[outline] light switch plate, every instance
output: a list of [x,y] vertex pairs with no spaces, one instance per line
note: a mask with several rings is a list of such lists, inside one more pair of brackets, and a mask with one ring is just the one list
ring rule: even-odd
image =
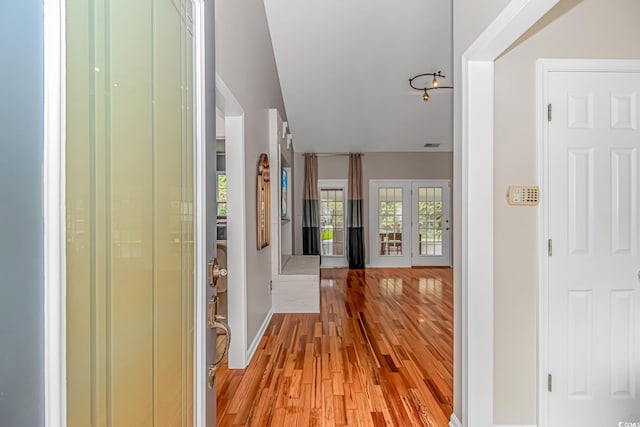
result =
[[539,187],[535,186],[509,186],[508,191],[508,201],[509,205],[531,206],[539,204]]

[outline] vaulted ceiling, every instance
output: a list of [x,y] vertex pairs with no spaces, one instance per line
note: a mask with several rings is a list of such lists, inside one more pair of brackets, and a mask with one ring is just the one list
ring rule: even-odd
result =
[[[452,2],[439,0],[405,0],[383,1],[359,0],[264,0],[286,109],[296,152],[339,152],[452,151],[453,90],[431,91],[429,102],[422,101],[422,93],[412,90],[407,80],[417,74],[440,71],[448,77],[439,83],[452,86]],[[439,148],[425,149],[424,143],[440,144]]]

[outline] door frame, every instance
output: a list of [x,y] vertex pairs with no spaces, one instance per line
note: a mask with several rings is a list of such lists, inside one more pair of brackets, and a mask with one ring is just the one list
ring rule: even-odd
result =
[[[43,163],[44,285],[43,328],[44,334],[44,426],[49,427],[67,427],[66,346],[66,177],[65,173],[66,103],[66,0],[43,0],[43,25],[44,87],[43,120],[44,125],[43,148],[44,154]],[[205,0],[192,0],[194,8],[195,43],[194,50],[194,89],[196,110],[195,119],[194,173],[196,205],[194,209],[195,243],[195,276],[194,399],[194,423],[196,427],[206,427],[205,417],[206,411],[206,301],[204,290],[206,286],[206,255],[204,237],[205,214],[205,171],[204,167],[206,113],[205,108],[205,32],[209,23],[205,18]]]
[[66,85],[65,0],[44,0],[43,28],[44,38],[44,132],[43,185],[44,239],[44,391],[44,419],[46,427],[67,427],[66,383],[66,242],[65,203],[66,177],[65,173],[66,103]]
[[[213,101],[206,96],[207,90],[213,82],[206,82],[214,73],[207,74],[207,65],[211,66],[215,63],[213,58],[207,58],[207,53],[213,53],[213,33],[214,17],[215,0],[205,6],[205,0],[192,0],[194,16],[194,71],[195,119],[194,176],[194,229],[194,247],[195,251],[194,262],[194,297],[195,301],[194,338],[194,426],[199,427],[206,427],[207,423],[206,405],[207,401],[207,299],[207,252],[206,243],[207,183],[206,154],[207,128],[213,129],[215,138],[215,94]],[[212,126],[207,126],[207,120],[213,120]],[[214,107],[212,112],[206,111],[208,107]]]
[[460,56],[454,56],[456,75],[454,85],[460,89],[459,102],[454,102],[454,240],[454,412],[451,416],[450,427],[493,426],[494,384],[493,263],[493,209],[494,191],[493,185],[494,61],[554,6],[560,0],[511,0]]
[[[549,80],[551,73],[558,72],[631,72],[640,73],[640,60],[582,59],[538,59],[537,64],[537,77],[536,124],[537,130],[536,143],[538,184],[542,195],[548,194],[549,184],[548,154],[549,150],[549,137],[548,133],[549,123],[546,116],[549,99]],[[549,394],[547,390],[547,377],[549,370],[549,324],[548,320],[549,310],[548,300],[549,294],[549,266],[547,250],[547,244],[549,237],[549,211],[550,207],[546,197],[541,197],[537,217],[538,232],[537,237],[537,319],[538,335],[537,339],[538,357],[537,383],[538,389],[538,427],[545,427],[549,425]]]
[[347,197],[348,179],[318,179],[318,197],[319,209],[320,207],[321,199],[320,192],[322,188],[334,188],[343,190],[343,197],[344,231],[345,231],[343,244],[344,252],[344,256],[321,256],[321,267],[325,267],[329,268],[334,267],[348,267],[347,256],[347,237],[346,233],[347,229],[346,225],[347,221],[348,209]]
[[227,222],[227,237],[228,247],[227,260],[228,278],[233,279],[234,287],[227,285],[227,313],[228,323],[233,334],[227,358],[229,369],[243,369],[248,365],[247,322],[247,276],[246,272],[247,234],[246,207],[245,137],[244,110],[231,91],[220,76],[216,72],[216,108],[224,115],[225,129],[225,155],[227,182],[227,210],[233,213],[234,221]]

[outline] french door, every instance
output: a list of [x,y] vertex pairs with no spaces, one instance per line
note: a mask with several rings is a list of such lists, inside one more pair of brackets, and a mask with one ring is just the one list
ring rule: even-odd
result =
[[[122,0],[66,1],[66,274],[67,426],[155,426],[215,426],[215,392],[209,388],[206,423],[201,413],[194,419],[196,401],[204,391],[204,370],[195,366],[200,355],[195,354],[196,331],[203,328],[195,323],[196,313],[205,311],[205,298],[196,291],[204,286],[196,282],[195,242],[204,238],[196,235],[195,166],[194,73],[195,8],[190,0],[153,0],[145,2]],[[215,339],[205,353],[215,354]]]
[[640,137],[637,98],[640,91],[640,73],[622,72],[550,72],[548,94],[553,114],[548,126],[548,230],[549,234],[548,279],[548,370],[549,379],[547,423],[549,427],[575,425],[590,427],[629,425],[640,422],[640,254],[639,203],[640,175],[637,169],[640,159]]
[[347,180],[319,180],[319,190],[320,230],[321,238],[320,242],[322,266],[329,267],[344,267],[347,265],[346,254],[346,232],[345,224],[346,212]]
[[450,266],[450,182],[446,180],[371,180],[370,185],[370,265],[384,267],[402,266]]
[[370,264],[375,267],[402,267],[411,265],[411,181],[399,180],[370,180],[370,235],[369,242]]
[[450,266],[450,242],[451,238],[450,213],[450,181],[442,180],[430,180],[426,181],[413,181],[412,186],[412,266]]

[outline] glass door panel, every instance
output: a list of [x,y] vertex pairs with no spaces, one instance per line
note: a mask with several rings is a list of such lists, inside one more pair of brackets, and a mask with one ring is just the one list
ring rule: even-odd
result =
[[321,256],[336,256],[343,257],[345,254],[344,250],[345,242],[344,235],[345,237],[344,223],[345,201],[344,203],[345,191],[341,188],[322,188],[320,191],[320,221],[321,243]]
[[193,98],[193,38],[190,0],[135,2],[124,0],[67,1],[66,6],[67,54],[66,155],[67,245],[67,413],[69,426],[113,425],[118,426],[193,426],[194,330]]
[[411,188],[408,181],[381,181],[371,180],[370,185],[370,241],[369,249],[371,265],[388,267],[399,266],[409,266],[411,259],[411,208]]
[[378,255],[383,256],[403,256],[403,251],[402,229],[403,223],[403,188],[378,188],[379,242]]
[[412,265],[449,265],[450,260],[449,253],[450,226],[449,209],[449,181],[422,181],[412,183],[413,213],[414,218],[412,236],[414,250],[412,258]]
[[318,186],[320,217],[320,233],[321,265],[325,267],[343,267],[347,266],[346,252],[346,238],[347,234],[346,223],[347,204],[346,200],[347,192],[347,180],[331,180],[319,179]]

